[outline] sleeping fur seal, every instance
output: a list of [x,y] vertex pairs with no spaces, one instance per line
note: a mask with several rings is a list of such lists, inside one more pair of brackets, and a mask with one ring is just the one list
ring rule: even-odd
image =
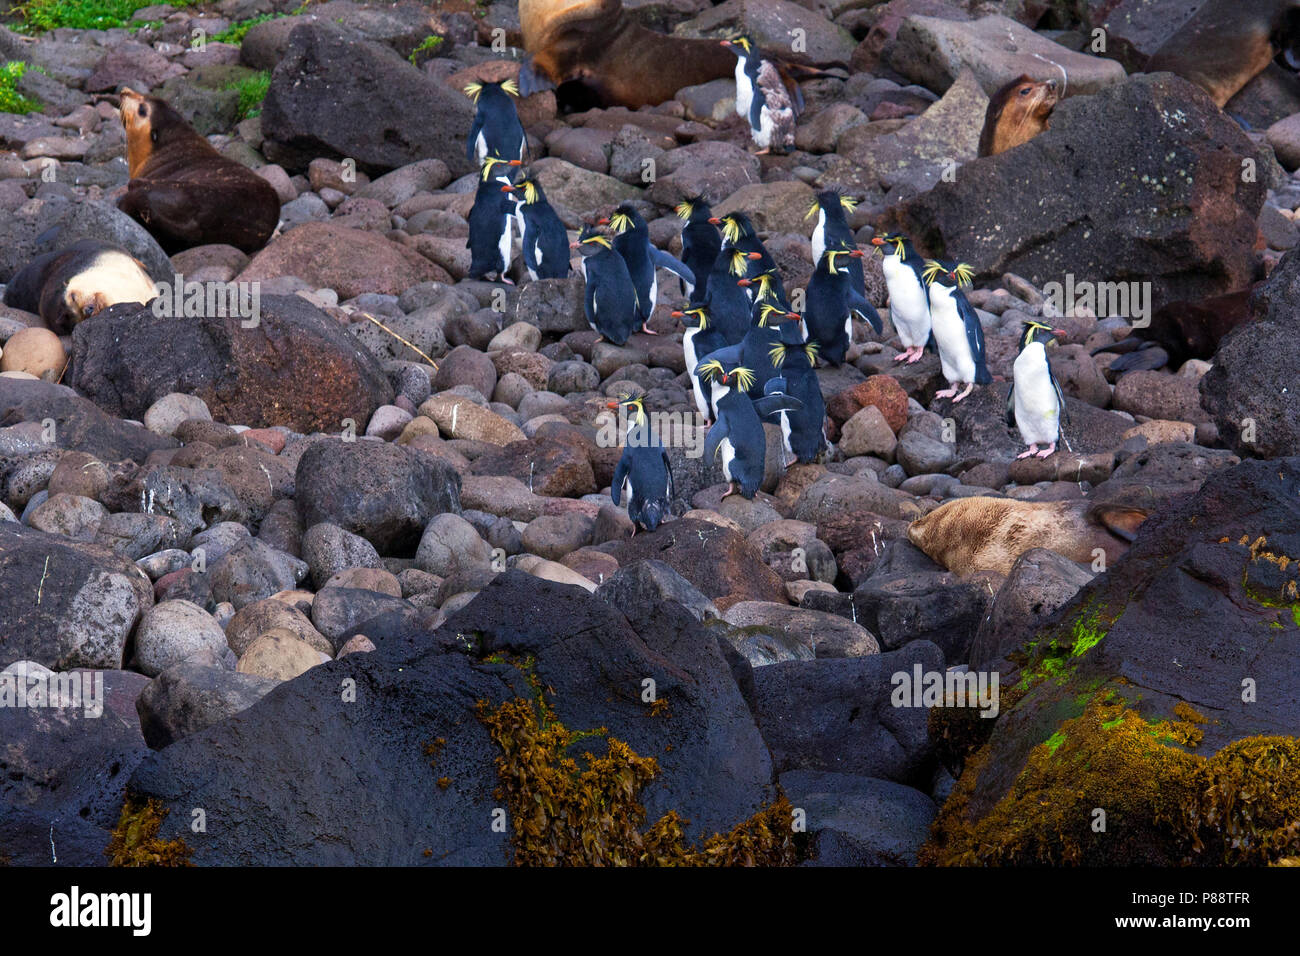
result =
[[908,539],[935,561],[960,576],[983,570],[1007,575],[1018,556],[1035,547],[1051,550],[1079,563],[1093,563],[1095,548],[1104,551],[1108,568],[1124,554],[1147,513],[1137,509],[1113,505],[1092,505],[1085,501],[1030,502],[1004,498],[972,497],[950,501],[909,525]]
[[36,257],[16,274],[5,288],[4,305],[39,314],[48,328],[59,334],[67,334],[78,322],[122,301],[146,303],[156,296],[155,285],[142,264],[121,247],[99,240],[85,239],[68,247]]
[[674,37],[652,31],[636,22],[623,8],[620,0],[520,0],[519,12],[525,50],[528,54],[520,69],[520,88],[522,96],[578,80],[597,105],[634,108],[667,102],[680,88],[734,75],[735,57],[715,40]]
[[127,133],[127,154],[130,179],[126,194],[117,205],[140,223],[154,236],[169,255],[197,245],[225,243],[251,254],[263,248],[278,224],[280,208],[279,198],[268,182],[241,164],[222,156],[166,101],[125,88],[121,93],[121,117]]

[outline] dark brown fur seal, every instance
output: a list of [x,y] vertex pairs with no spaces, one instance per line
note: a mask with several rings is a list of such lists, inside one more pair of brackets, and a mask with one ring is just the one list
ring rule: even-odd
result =
[[908,539],[928,556],[954,573],[964,575],[979,571],[992,571],[1006,575],[1020,554],[1035,548],[1046,548],[1079,563],[1092,564],[1096,548],[1105,552],[1108,567],[1126,552],[1136,530],[1147,516],[1143,511],[1122,506],[1094,505],[1082,501],[1028,502],[1005,498],[972,497],[950,501],[908,526]]
[[1166,40],[1147,62],[1146,72],[1170,71],[1203,88],[1221,108],[1281,52],[1293,70],[1300,66],[1300,4],[1295,0],[1209,0],[1188,21]]
[[652,31],[633,20],[622,7],[621,0],[520,0],[519,12],[525,50],[530,58],[521,71],[521,88],[525,95],[534,90],[525,72],[530,66],[534,78],[555,86],[577,80],[587,88],[598,105],[634,108],[662,103],[673,98],[680,88],[734,75],[736,58],[715,40],[674,37]]
[[265,246],[279,222],[280,199],[268,182],[238,162],[223,157],[165,101],[124,88],[121,94],[121,117],[127,133],[127,153],[130,181],[118,207],[141,223],[169,254],[198,245],[224,243],[251,254]]
[[110,306],[123,302],[148,302],[155,296],[155,287],[144,266],[124,249],[100,240],[86,239],[67,248],[39,256],[18,272],[5,288],[4,305],[39,314],[48,328],[59,334],[66,334],[79,322]]
[[1055,80],[1036,81],[1025,73],[999,89],[992,97],[987,108],[977,155],[981,157],[1000,154],[1031,139],[1048,128],[1050,114],[1059,100],[1059,88]]

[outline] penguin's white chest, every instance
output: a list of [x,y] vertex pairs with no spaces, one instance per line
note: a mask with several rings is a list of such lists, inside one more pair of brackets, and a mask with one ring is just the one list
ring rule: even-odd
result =
[[976,374],[974,357],[971,353],[965,325],[957,310],[956,303],[946,289],[935,285],[930,310],[934,336],[939,349],[942,370],[949,384],[974,382]]
[[736,87],[736,110],[737,114],[747,119],[752,101],[753,91],[752,83],[745,71],[745,58],[738,58],[735,69]]
[[484,131],[480,130],[476,142],[476,157],[480,165],[488,152],[488,148]]
[[772,111],[765,105],[760,111],[758,128],[752,131],[752,138],[755,144],[762,149],[771,148],[775,126],[775,121]]
[[882,266],[888,289],[891,319],[904,347],[924,346],[928,340],[931,326],[930,307],[926,293],[913,269],[904,263],[899,256],[885,255]]
[[1013,365],[1014,387],[1014,412],[1018,429],[1026,444],[1053,444],[1059,436],[1059,401],[1052,383],[1045,348],[1041,342],[1035,342],[1024,348]]
[[820,262],[825,251],[826,246],[825,241],[825,234],[826,218],[825,211],[819,209],[818,216],[818,220],[811,238],[812,257],[814,264]]
[[724,437],[719,443],[719,450],[721,457],[721,468],[723,476],[729,480],[732,480],[732,474],[731,467],[735,457],[735,451],[730,438]]

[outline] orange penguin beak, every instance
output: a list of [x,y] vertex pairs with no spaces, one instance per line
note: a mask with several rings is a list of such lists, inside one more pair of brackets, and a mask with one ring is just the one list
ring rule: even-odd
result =
[[602,226],[609,225],[610,221],[609,217],[605,217],[597,220],[597,224]]
[[732,41],[723,39],[725,40],[720,41],[720,45],[725,46],[723,47],[728,47],[732,46]]
[[510,193],[516,190],[512,185],[506,184],[501,187],[501,191],[506,193]]
[[619,403],[615,401],[609,401],[605,406],[609,409],[616,409],[619,407]]
[[737,286],[747,287],[753,284],[752,281],[747,278],[744,278],[737,281]]
[[678,318],[683,318],[685,315],[684,311],[676,310],[670,313],[671,317]]
[[518,159],[515,159],[508,161],[508,165],[515,166],[522,166],[523,164],[522,160]]
[[708,220],[709,223],[715,225],[721,225],[721,219],[717,217],[710,217]]
[[801,317],[800,314],[793,312],[787,312],[786,315],[786,321],[801,321]]
[[575,241],[575,242],[570,243],[570,250],[578,250],[580,247],[580,242]]
[[855,249],[849,253],[850,257],[860,259],[864,257],[864,252],[859,249]]
[[757,252],[751,252],[747,254],[747,258],[751,260],[757,260],[761,259],[761,253]]
[[1062,329],[1052,329],[1052,335],[1059,338],[1063,338],[1067,335],[1067,331]]
[[882,246],[885,244],[885,240],[880,237],[874,237],[870,240],[872,245],[878,246]]

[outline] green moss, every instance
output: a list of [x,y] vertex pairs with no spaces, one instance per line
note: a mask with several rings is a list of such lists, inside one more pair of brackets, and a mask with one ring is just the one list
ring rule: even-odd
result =
[[28,68],[28,64],[20,61],[9,61],[0,66],[0,112],[20,114],[42,110],[42,106],[39,102],[19,92],[17,86]]
[[179,838],[169,841],[159,841],[157,834],[168,812],[160,801],[153,799],[144,800],[128,795],[106,851],[111,866],[126,867],[185,867],[194,865],[189,861],[193,851]]
[[420,55],[425,53],[432,54],[444,43],[444,38],[436,35],[430,35],[414,48],[408,57],[412,65],[416,65]]
[[227,89],[235,90],[239,95],[237,122],[258,115],[261,111],[260,107],[268,92],[271,78],[270,72],[265,70],[253,74],[230,84]]
[[217,42],[232,44],[240,44],[251,29],[255,26],[272,20],[281,18],[288,15],[283,13],[265,13],[243,20],[234,22],[227,28],[213,35],[212,39]]
[[[1110,703],[1097,699],[1078,717],[1063,723],[1047,742],[1032,750],[1024,768],[999,803],[973,821],[968,811],[978,775],[990,754],[988,746],[973,758],[935,824],[921,860],[930,865],[1115,865],[1120,864],[1189,865],[1266,864],[1300,853],[1300,738],[1256,737],[1238,741],[1207,757],[1184,750],[1200,743],[1204,718],[1182,703],[1171,721],[1147,721],[1120,698]],[[1096,833],[1097,809],[1105,812],[1105,831]]]
[[[20,32],[35,34],[58,28],[91,29],[105,30],[127,25],[136,11],[154,4],[155,0],[27,0],[14,6],[13,12],[21,18]],[[166,0],[173,7],[192,6],[200,0]]]

